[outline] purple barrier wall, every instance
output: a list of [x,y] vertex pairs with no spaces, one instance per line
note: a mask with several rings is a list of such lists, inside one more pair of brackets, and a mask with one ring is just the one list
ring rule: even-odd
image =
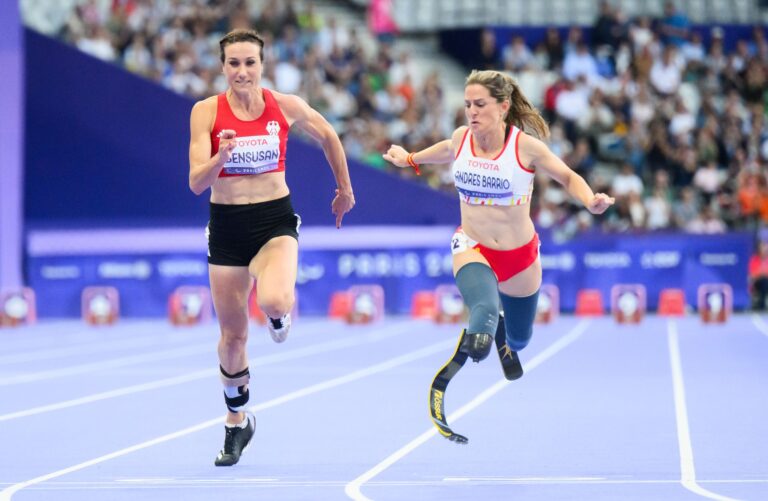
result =
[[[207,195],[195,196],[188,188],[188,155],[189,115],[193,101],[111,65],[87,56],[73,48],[27,29],[27,94],[25,215],[29,224],[35,227],[83,226],[90,227],[171,225],[203,226],[208,219]],[[358,206],[344,219],[344,224],[402,224],[415,225],[446,224],[459,225],[458,201],[454,197],[373,169],[351,160],[350,169]],[[333,225],[335,220],[329,210],[336,184],[321,149],[293,137],[289,142],[287,175],[295,206],[305,225]],[[35,63],[45,59],[45,66]],[[51,85],[52,75],[57,85]]]
[[23,50],[18,2],[14,1],[0,2],[0,68],[3,68],[3,75],[0,80],[0,150],[2,157],[0,164],[0,288],[15,288],[21,285],[22,251],[21,235],[22,231],[22,143],[23,139],[22,98],[24,76],[22,70]]

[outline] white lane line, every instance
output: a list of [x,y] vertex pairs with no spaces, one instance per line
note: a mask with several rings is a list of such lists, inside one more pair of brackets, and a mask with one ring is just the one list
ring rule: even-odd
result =
[[768,326],[765,322],[760,315],[753,313],[751,316],[753,323],[758,330],[764,335],[768,336]]
[[727,500],[734,501],[731,498],[714,493],[703,488],[696,481],[695,469],[689,425],[679,346],[677,325],[674,320],[668,320],[668,341],[673,383],[674,399],[681,472],[681,482],[684,487],[695,494],[708,498],[723,501]]
[[[73,344],[67,340],[68,336],[63,336],[55,342],[68,345],[53,348],[46,346],[46,349],[38,349],[31,347],[25,347],[25,351],[20,351],[0,356],[0,365],[25,363],[92,354],[145,347],[156,349],[160,345],[167,343],[172,347],[174,342],[178,344],[189,342],[191,337],[196,337],[195,341],[201,342],[210,335],[206,335],[197,328],[193,328],[183,335],[179,332],[171,331],[170,327],[152,335],[148,334],[137,336],[128,329],[110,332],[108,336],[96,337],[94,330],[89,337],[82,339]],[[211,334],[209,328],[207,334]]]
[[[215,369],[205,369],[178,376],[130,386],[59,402],[5,414],[0,416],[0,422],[53,411],[127,395],[185,383],[218,375],[219,371]],[[321,343],[297,349],[250,359],[250,366],[253,368],[316,355],[368,343],[375,342],[402,334],[413,328],[412,324],[407,322],[402,324],[380,328],[365,334],[328,342]],[[212,345],[208,343],[208,351],[213,350]]]
[[[38,490],[56,491],[77,489],[90,491],[136,489],[148,486],[172,488],[204,486],[247,486],[256,487],[263,486],[269,489],[299,487],[342,487],[346,485],[347,480],[303,480],[291,478],[263,477],[190,478],[154,477],[144,478],[116,478],[112,480],[96,481],[52,481],[38,487]],[[616,485],[620,486],[641,485],[679,485],[679,479],[613,479],[601,477],[447,477],[442,479],[372,481],[367,485],[383,487],[437,487],[449,485],[484,486],[527,485]],[[715,479],[699,482],[715,484],[746,485],[768,484],[768,479]]]
[[219,371],[215,369],[206,369],[179,376],[121,388],[45,405],[31,408],[2,415],[0,415],[0,422],[6,421],[54,411],[117,397],[156,389],[184,383],[201,379],[208,377],[214,377]]
[[197,342],[202,342],[208,337],[214,324],[185,327],[174,327],[163,321],[154,322],[154,326],[143,320],[141,323],[121,322],[113,326],[88,326],[81,322],[81,331],[66,333],[58,333],[60,322],[52,322],[46,326],[46,331],[38,333],[26,333],[30,341],[22,346],[9,345],[0,358],[0,364],[15,364],[47,360],[77,355],[82,355],[148,346],[153,348],[166,343],[189,343],[191,338]]
[[[426,347],[401,356],[395,357],[361,370],[355,371],[346,375],[330,379],[286,394],[268,401],[250,407],[249,410],[255,413],[304,397],[389,370],[445,350],[454,345],[456,341],[452,339],[430,345]],[[224,422],[224,417],[222,416],[189,427],[170,434],[164,435],[87,461],[25,481],[10,486],[0,492],[0,501],[10,501],[15,493],[24,488],[59,477],[77,471],[162,443],[191,434]]]
[[[199,344],[209,339],[211,332],[218,329],[214,323],[185,327],[175,327],[161,321],[151,322],[143,321],[139,323],[122,323],[116,326],[109,327],[109,331],[102,330],[98,327],[92,327],[76,334],[72,333],[39,341],[41,345],[48,341],[54,341],[67,346],[51,347],[46,344],[46,349],[27,345],[23,351],[0,355],[0,365],[16,364],[92,354],[145,347],[153,349],[173,347],[180,344],[187,345],[192,341]],[[304,319],[301,323],[301,330],[297,333],[302,338],[305,332],[312,332],[318,324],[327,324],[326,320]],[[257,335],[258,327],[252,330],[249,342],[259,345],[272,343],[264,331],[264,336]]]
[[[371,480],[424,443],[438,432],[434,426],[429,429],[372,468],[350,482],[345,487],[345,492],[347,496],[357,501],[372,501],[361,493],[361,486]],[[590,321],[585,319],[575,326],[572,330],[532,358],[524,367],[524,372],[529,372],[570,344],[577,340],[586,329]],[[500,391],[510,382],[506,380],[501,380],[488,388],[448,417],[448,422],[453,423]]]
[[0,378],[0,386],[14,385],[53,379],[107,369],[111,370],[120,367],[124,367],[149,362],[161,361],[184,357],[211,352],[211,342],[148,353],[117,358],[90,363],[76,365],[59,369],[22,374]]
[[[679,480],[675,479],[615,479],[600,477],[445,477],[443,482],[470,482],[474,484],[490,485],[497,484],[553,485],[566,484],[611,484],[615,485],[652,484],[679,484]],[[746,484],[768,484],[768,478],[764,479],[716,479],[703,481],[699,483]],[[440,485],[440,481],[403,481],[383,482],[371,482],[371,485],[403,484],[424,485]]]
[[105,360],[44,371],[21,374],[5,377],[0,377],[0,387],[60,378],[95,371],[129,366],[149,362],[162,361],[211,352],[211,342],[206,342],[188,346],[184,346],[166,350]]

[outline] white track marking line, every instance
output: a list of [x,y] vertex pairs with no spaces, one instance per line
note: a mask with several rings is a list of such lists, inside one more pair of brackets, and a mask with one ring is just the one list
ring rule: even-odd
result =
[[681,475],[681,484],[690,491],[701,496],[722,501],[734,499],[719,495],[703,488],[696,481],[694,458],[691,441],[684,386],[678,338],[677,323],[673,320],[668,320],[668,341],[673,383],[675,411],[680,459]]
[[93,354],[121,349],[127,349],[145,347],[153,347],[157,345],[157,339],[153,340],[145,338],[138,338],[138,339],[114,340],[104,340],[97,343],[85,342],[72,346],[54,348],[50,348],[45,350],[31,350],[0,356],[0,365],[7,364],[17,364],[61,358],[76,355],[84,355]]
[[28,383],[85,373],[93,371],[123,367],[149,362],[161,361],[211,352],[211,342],[192,345],[179,347],[162,351],[116,358],[102,361],[71,366],[63,368],[5,377],[0,379],[0,386]]
[[[209,338],[210,326],[206,325],[182,328],[164,326],[160,332],[136,334],[134,326],[128,325],[112,326],[109,331],[100,331],[98,327],[91,327],[90,331],[74,334],[65,334],[59,337],[52,337],[45,341],[54,341],[65,345],[52,347],[47,343],[44,349],[40,346],[26,346],[18,348],[16,352],[0,356],[0,365],[9,364],[16,364],[61,358],[77,355],[83,355],[132,349],[144,347],[151,348],[157,348],[159,344],[170,343],[165,347],[172,346],[173,342],[177,341],[181,344],[192,340],[199,343]],[[188,329],[185,333],[182,329]]]
[[219,370],[211,369],[205,369],[180,376],[158,380],[142,384],[134,385],[104,392],[89,395],[77,398],[45,405],[31,408],[6,414],[0,416],[0,422],[16,419],[86,404],[117,397],[166,387],[215,376]]
[[[350,482],[345,487],[345,495],[357,501],[372,501],[361,493],[361,486],[381,473],[424,443],[438,432],[434,426],[429,429],[372,468]],[[583,320],[572,329],[572,330],[532,358],[524,367],[524,372],[529,372],[579,338],[589,324],[589,320]],[[472,400],[453,413],[448,418],[448,422],[453,423],[500,391],[511,382],[505,380],[501,380],[480,393]]]
[[[78,320],[79,328],[68,332],[57,332],[61,325],[66,325],[67,320],[61,321],[47,321],[35,325],[37,332],[28,332],[22,333],[30,338],[26,342],[10,343],[11,353],[0,357],[0,364],[42,360],[71,354],[88,353],[95,349],[90,346],[96,345],[95,352],[107,349],[118,349],[134,347],[143,344],[158,344],[158,334],[169,337],[174,336],[178,338],[193,336],[201,341],[209,329],[216,327],[213,322],[191,326],[176,327],[162,320],[146,320],[138,321],[122,320],[117,324],[109,326],[90,326]],[[159,332],[157,325],[162,325]]]
[[[170,477],[116,478],[112,480],[96,481],[52,481],[39,488],[50,491],[78,489],[91,491],[120,490],[133,487],[138,488],[149,486],[171,488],[219,485],[226,486],[247,486],[256,487],[263,486],[269,489],[299,487],[305,488],[316,487],[336,488],[346,486],[347,480],[319,480],[270,477],[249,477],[208,478]],[[478,485],[489,486],[522,485],[545,486],[564,485],[582,486],[587,485],[616,485],[620,486],[641,485],[679,485],[679,479],[614,479],[602,477],[447,477],[442,479],[426,480],[409,480],[373,481],[367,484],[384,487],[436,487],[450,485]],[[703,483],[745,485],[768,484],[768,479],[715,479],[699,482]],[[260,497],[255,493],[254,498]]]
[[[445,350],[454,345],[456,341],[452,339],[430,345],[422,349],[381,362],[365,369],[360,370],[297,390],[265,402],[249,407],[249,410],[255,413],[316,393],[386,371]],[[225,417],[218,417],[190,427],[137,444],[63,469],[12,485],[0,492],[0,501],[10,501],[15,493],[24,488],[77,471],[165,442],[223,423]]]
[[[103,400],[185,383],[214,376],[219,374],[218,369],[205,369],[178,376],[112,390],[14,412],[0,415],[0,422],[29,416],[90,403]],[[317,344],[297,349],[275,354],[252,358],[250,362],[251,367],[258,367],[311,356],[363,344],[371,343],[401,334],[413,328],[409,322],[397,325],[379,328],[366,334]],[[209,342],[208,351],[212,349]]]
[[0,386],[7,386],[60,378],[95,371],[129,366],[149,362],[161,361],[206,353],[210,351],[211,343],[201,343],[196,345],[149,353],[116,358],[102,361],[76,365],[63,368],[17,375],[0,378]]
[[[169,325],[161,328],[162,339],[158,337],[158,333],[151,334],[147,332],[151,328],[141,324],[123,324],[111,327],[109,332],[104,332],[105,336],[97,339],[98,327],[91,327],[89,331],[77,332],[79,339],[76,344],[59,347],[40,349],[27,346],[21,352],[4,355],[0,355],[0,365],[9,364],[16,364],[54,359],[76,355],[83,355],[145,347],[149,349],[166,348],[172,348],[174,343],[188,347],[190,341],[195,341],[195,345],[201,345],[206,339],[210,339],[211,329],[218,329],[213,323],[187,327],[173,327]],[[264,332],[264,336],[259,336],[254,328],[249,339],[249,344],[261,345],[274,343]],[[317,323],[327,323],[327,321],[302,321],[302,332],[298,335],[303,337],[303,332],[310,331]],[[68,334],[57,340],[63,343],[68,343],[67,339],[75,334]],[[141,327],[142,333],[136,336],[134,331],[136,327]]]
[[764,335],[768,336],[768,326],[765,322],[760,315],[752,313],[751,317],[753,323],[758,330]]

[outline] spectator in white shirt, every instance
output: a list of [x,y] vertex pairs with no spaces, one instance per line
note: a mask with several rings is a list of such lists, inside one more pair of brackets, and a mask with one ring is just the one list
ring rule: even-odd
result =
[[655,188],[651,196],[646,198],[644,202],[647,215],[646,224],[647,229],[654,230],[668,228],[671,222],[671,205],[665,195],[665,191],[661,188]]
[[566,79],[575,81],[580,77],[585,77],[588,83],[592,84],[598,79],[598,72],[596,60],[593,55],[589,52],[586,42],[579,42],[576,46],[575,50],[566,54],[563,64],[563,74]]
[[704,166],[698,168],[694,175],[692,184],[708,197],[706,198],[708,199],[715,195],[718,191],[724,180],[723,176],[720,171],[718,171],[716,161],[710,161]]
[[631,25],[629,31],[629,36],[632,43],[634,52],[637,53],[653,40],[653,33],[651,25],[651,19],[647,16],[641,16],[637,18],[636,22]]
[[622,166],[620,171],[613,179],[611,186],[611,195],[618,198],[626,196],[630,193],[642,194],[644,189],[643,182],[639,176],[635,174],[633,166],[626,161]]
[[695,127],[695,116],[687,109],[683,100],[680,96],[675,96],[675,108],[669,124],[669,132],[672,137],[683,136],[688,137]]
[[664,96],[670,96],[675,94],[680,86],[682,75],[682,68],[678,60],[676,50],[674,46],[668,44],[663,51],[660,60],[656,60],[651,68],[650,75],[650,80],[652,85],[658,93]]
[[82,51],[92,56],[105,61],[114,61],[118,57],[110,34],[104,26],[94,26],[86,25],[85,28],[87,35],[77,40],[76,45]]
[[681,48],[681,55],[689,66],[692,64],[698,65],[703,63],[706,57],[706,50],[703,44],[701,34],[695,31],[690,32],[690,40],[684,43]]
[[566,87],[558,93],[555,102],[555,112],[561,117],[569,121],[574,122],[589,111],[589,97],[590,93],[588,88],[584,83],[582,78],[579,82],[570,81],[566,82]]
[[303,78],[303,75],[299,67],[295,55],[293,55],[287,60],[280,60],[275,66],[275,82],[276,90],[283,93],[292,94],[296,94],[300,91]]

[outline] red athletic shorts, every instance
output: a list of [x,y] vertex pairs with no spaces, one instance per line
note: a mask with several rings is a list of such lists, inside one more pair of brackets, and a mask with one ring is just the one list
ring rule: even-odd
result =
[[462,252],[468,248],[473,248],[483,255],[496,275],[499,282],[503,282],[523,271],[536,261],[539,255],[539,248],[540,244],[538,234],[534,233],[532,239],[526,244],[518,248],[507,250],[494,250],[482,245],[468,237],[460,226],[453,237],[451,246],[453,255]]

